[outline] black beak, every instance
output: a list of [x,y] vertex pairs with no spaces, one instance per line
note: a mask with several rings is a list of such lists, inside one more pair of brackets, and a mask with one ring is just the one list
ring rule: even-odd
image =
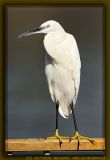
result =
[[24,33],[23,33],[16,38],[20,38],[30,35],[37,33],[41,33],[39,32],[46,28],[42,27],[39,27],[34,29],[33,29]]
[[35,32],[40,31],[46,28],[42,27],[39,27],[31,30],[33,31],[31,32]]

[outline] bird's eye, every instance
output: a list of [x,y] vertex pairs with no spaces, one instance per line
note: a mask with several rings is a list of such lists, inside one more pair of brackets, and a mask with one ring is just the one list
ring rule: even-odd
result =
[[46,27],[47,28],[51,27],[50,26],[49,23]]

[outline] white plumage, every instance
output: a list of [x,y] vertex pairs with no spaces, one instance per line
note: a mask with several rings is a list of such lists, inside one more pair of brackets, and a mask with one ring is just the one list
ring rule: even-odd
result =
[[73,35],[70,34],[65,32],[65,31],[59,23],[55,21],[51,20],[49,20],[41,25],[41,26],[30,31],[24,33],[19,36],[19,38],[23,37],[24,36],[30,35],[38,33],[42,33],[46,34],[44,38],[44,46],[47,52],[46,56],[45,57],[45,71],[49,88],[50,94],[53,101],[59,105],[59,112],[64,118],[68,118],[72,111],[70,106],[73,101],[73,108],[75,105],[78,94],[80,82],[80,74],[81,64],[79,52],[77,44],[75,39]]
[[[77,44],[75,39],[73,35],[70,34],[65,32],[65,31],[59,23],[55,21],[51,20],[42,24],[41,26],[30,31],[28,31],[20,35],[19,38],[30,35],[39,33],[43,33],[46,34],[44,38],[44,46],[47,52],[45,56],[45,71],[49,88],[50,94],[52,99],[56,104],[56,128],[55,135],[51,137],[46,137],[49,138],[55,138],[59,139],[59,142],[60,148],[62,143],[61,138],[69,138],[69,142],[73,139],[78,139],[78,150],[79,148],[79,139],[85,139],[89,140],[93,145],[94,141],[94,140],[90,138],[83,136],[79,134],[75,116],[74,109],[71,107],[74,107],[77,99],[79,89],[80,81],[80,74],[81,64],[79,52]],[[73,114],[73,118],[75,129],[75,134],[74,136],[70,138],[70,137],[61,136],[59,135],[58,124],[58,110],[62,117],[67,118],[68,118],[71,113]]]
[[45,23],[42,25],[44,26],[48,24],[55,26],[54,27],[54,31],[51,31],[49,30],[47,35],[45,36],[44,41],[44,45],[47,52],[46,56],[45,57],[45,70],[49,88],[50,94],[52,99],[56,104],[58,101],[59,107],[59,112],[64,118],[68,118],[72,111],[70,106],[73,100],[73,105],[75,105],[79,89],[80,81],[80,71],[81,65],[79,53],[76,41],[73,35],[66,33],[59,23],[54,21],[49,21]]

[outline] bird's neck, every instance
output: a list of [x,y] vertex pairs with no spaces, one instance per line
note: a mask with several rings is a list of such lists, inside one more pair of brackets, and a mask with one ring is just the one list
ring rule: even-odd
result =
[[58,60],[58,58],[59,54],[60,54],[58,49],[57,49],[61,44],[62,43],[64,42],[66,36],[66,32],[62,31],[59,32],[59,31],[55,32],[52,32],[46,35],[44,39],[44,46],[46,50],[48,55],[54,60]]
[[48,33],[45,37],[46,40],[51,43],[53,42],[55,44],[53,45],[58,44],[59,44],[63,42],[66,36],[66,32],[63,30],[59,30],[61,31],[52,32]]

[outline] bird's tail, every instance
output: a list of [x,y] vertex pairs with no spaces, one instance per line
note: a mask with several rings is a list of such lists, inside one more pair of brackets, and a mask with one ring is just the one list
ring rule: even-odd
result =
[[[65,108],[60,106],[59,104],[59,110],[58,110],[61,116],[64,118],[68,119],[69,116],[72,112],[70,105],[69,107],[65,107]],[[62,109],[63,108],[65,109]]]

